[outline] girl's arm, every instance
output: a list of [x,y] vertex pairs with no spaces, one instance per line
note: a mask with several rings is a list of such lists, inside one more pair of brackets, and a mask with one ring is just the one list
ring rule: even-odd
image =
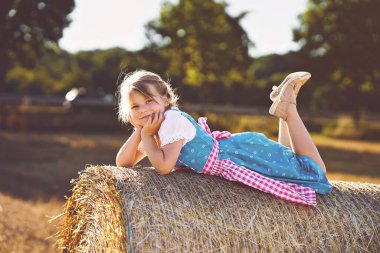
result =
[[136,164],[145,157],[145,155],[137,150],[137,148],[141,140],[141,128],[136,128],[135,130],[125,143],[123,145],[120,149],[117,155],[116,160],[116,165],[120,167],[130,167],[135,165]]
[[152,165],[156,170],[159,174],[164,175],[170,173],[174,168],[179,156],[181,150],[183,145],[184,140],[179,140],[168,144],[160,148],[155,140],[153,135],[146,134],[142,133],[142,140],[144,144],[144,148],[147,155]]
[[146,123],[142,129],[141,136],[145,151],[152,165],[156,170],[159,174],[164,175],[169,173],[173,170],[183,145],[184,140],[180,140],[166,145],[161,148],[159,146],[154,138],[154,136],[157,132],[163,120],[163,113],[159,113],[155,114],[152,114],[150,119]]

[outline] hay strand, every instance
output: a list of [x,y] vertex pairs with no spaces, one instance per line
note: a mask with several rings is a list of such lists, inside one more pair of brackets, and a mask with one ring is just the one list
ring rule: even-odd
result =
[[334,188],[331,194],[325,196],[317,195],[318,207],[309,207],[286,202],[241,184],[227,181],[218,177],[198,174],[188,171],[177,171],[165,176],[160,176],[151,168],[121,168],[109,166],[90,166],[84,170],[74,182],[73,193],[66,203],[59,230],[58,243],[61,252],[374,252],[380,248],[380,185],[337,181],[332,181]]

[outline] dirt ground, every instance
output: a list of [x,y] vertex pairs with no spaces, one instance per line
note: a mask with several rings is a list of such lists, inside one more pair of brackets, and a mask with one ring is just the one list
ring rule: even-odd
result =
[[[79,171],[83,170],[87,164],[114,164],[115,155],[129,134],[115,133],[108,134],[100,133],[64,133],[12,132],[2,131],[0,137],[0,252],[56,252],[54,245],[56,239],[54,235],[57,231],[55,222],[48,222],[51,218],[60,214],[65,200],[65,196],[70,196],[70,180],[77,177]],[[361,182],[368,182],[380,184],[380,142],[375,142],[336,140],[320,136],[313,136],[328,168],[328,179],[333,180],[341,180]],[[146,159],[142,164],[148,166],[149,164]]]

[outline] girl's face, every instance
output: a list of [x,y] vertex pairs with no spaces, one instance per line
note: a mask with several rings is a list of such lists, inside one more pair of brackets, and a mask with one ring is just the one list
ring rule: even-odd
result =
[[159,95],[157,91],[151,85],[149,88],[150,93],[152,94],[154,99],[145,96],[141,93],[137,91],[131,91],[129,95],[130,112],[131,120],[134,124],[141,126],[145,124],[151,114],[159,112],[164,112],[167,104],[167,100]]

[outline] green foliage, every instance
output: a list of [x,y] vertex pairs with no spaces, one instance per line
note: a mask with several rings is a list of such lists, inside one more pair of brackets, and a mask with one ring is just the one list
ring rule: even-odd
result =
[[364,120],[363,119],[357,122],[351,117],[343,116],[331,121],[323,127],[322,134],[329,137],[344,139],[355,139],[370,140],[374,141],[376,140],[380,140],[380,122],[376,121]]
[[296,71],[302,70],[300,60],[297,54],[293,52],[289,52],[283,55],[272,54],[259,57],[255,59],[253,65],[252,63],[248,70],[249,75],[253,79],[252,83],[253,89],[250,93],[251,99],[250,98],[251,104],[265,106],[270,106],[269,93],[271,92],[274,85],[279,85],[289,73]]
[[33,65],[26,67],[18,63],[14,64],[13,68],[8,71],[5,78],[6,88],[8,92],[27,94],[38,94],[53,95],[62,94],[66,92],[72,82],[71,77],[73,73],[70,70],[70,64],[72,60],[72,56],[67,52],[58,50],[60,51],[45,51]]
[[106,50],[84,51],[73,55],[73,59],[71,69],[73,73],[71,81],[73,86],[84,87],[90,90],[101,89],[108,93],[114,93],[116,89],[118,81],[118,76],[124,71],[129,71],[134,69],[135,58],[135,53],[130,53],[123,49],[119,48],[113,48]]
[[[62,36],[62,31],[70,22],[68,15],[74,8],[74,0],[58,1],[22,0],[2,0],[0,4],[0,83],[4,83],[5,75],[12,66],[15,63],[29,69],[35,67],[37,58],[37,54],[48,48],[55,48],[56,43]],[[2,90],[12,89],[10,86],[0,85]]]
[[357,112],[369,101],[363,101],[363,94],[376,91],[379,95],[380,87],[380,20],[378,16],[380,12],[380,1],[376,0],[348,0],[344,1],[330,0],[309,0],[307,9],[300,19],[301,23],[300,28],[294,31],[294,39],[302,44],[302,48],[300,52],[314,69],[316,73],[320,74],[325,80],[326,85],[334,85],[333,90],[337,93],[345,94],[346,99],[344,108]]
[[352,118],[350,117],[342,117],[330,122],[323,130],[323,134],[330,137],[341,138],[354,138],[354,139],[359,137],[362,135],[362,131],[356,127],[354,122]]
[[254,79],[266,79],[276,72],[280,72],[287,73],[294,71],[299,65],[298,61],[297,56],[294,52],[292,52],[282,55],[274,54],[266,55],[255,59],[255,62],[251,66],[249,70],[250,74],[253,75]]
[[277,85],[292,71],[308,71],[312,73],[312,78],[302,90],[297,102],[302,110],[323,111],[378,112],[380,107],[380,19],[376,17],[380,12],[378,0],[349,0],[345,1],[329,0],[310,0],[307,10],[300,19],[300,27],[294,33],[294,39],[302,44],[300,52],[290,52],[283,55],[273,54],[251,59],[248,54],[248,48],[252,43],[245,32],[239,24],[247,13],[232,17],[226,13],[227,3],[213,0],[198,0],[190,1],[180,0],[175,3],[165,2],[162,6],[159,18],[146,24],[146,32],[150,42],[144,49],[132,53],[120,48],[82,52],[70,54],[58,48],[56,42],[62,34],[62,29],[69,24],[68,16],[74,5],[73,0],[42,3],[34,0],[5,0],[0,3],[1,18],[0,27],[0,91],[56,95],[63,94],[73,87],[84,87],[91,91],[100,89],[108,93],[114,93],[117,85],[122,79],[125,73],[139,69],[146,69],[157,73],[170,81],[181,97],[181,102],[226,104],[269,107],[271,102],[268,97],[273,85]]
[[17,66],[7,73],[6,81],[12,88],[15,92],[25,94],[55,94],[59,88],[59,84],[57,84],[57,81],[49,77],[44,68],[27,69]]
[[160,54],[167,62],[167,72],[170,76],[179,77],[182,83],[205,88],[205,92],[209,89],[211,84],[220,82],[228,86],[234,83],[247,83],[248,80],[246,71],[252,61],[248,54],[248,47],[252,44],[247,35],[238,22],[247,14],[243,13],[236,17],[229,16],[226,12],[226,4],[213,1],[214,0],[199,0],[189,1],[181,0],[177,3],[165,2],[162,6],[159,20],[150,21],[147,25],[147,34],[150,41],[149,47],[160,49]]
[[212,131],[222,131],[226,130],[232,133],[252,132],[257,132],[262,133],[268,136],[274,136],[278,135],[278,119],[274,117],[258,115],[241,115],[230,113],[225,114],[219,113],[208,113],[204,114],[192,113],[191,114],[194,118],[203,117],[207,117],[208,123]]

